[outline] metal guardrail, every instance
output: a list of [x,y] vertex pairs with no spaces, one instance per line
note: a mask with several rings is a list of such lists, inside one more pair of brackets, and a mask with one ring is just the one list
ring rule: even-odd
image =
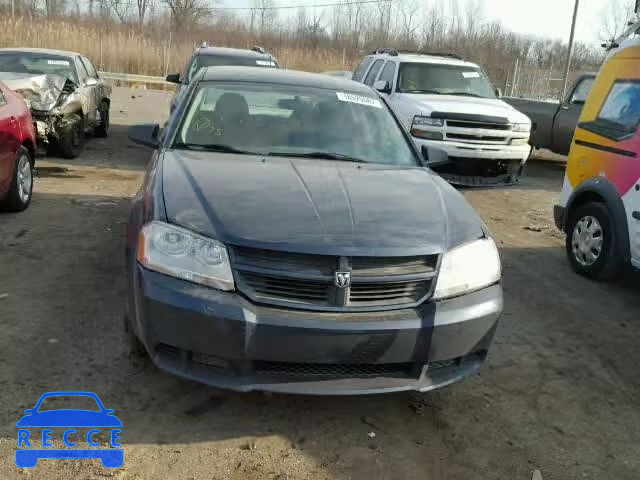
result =
[[166,81],[164,77],[151,76],[130,74],[119,73],[105,72],[100,71],[99,74],[102,78],[109,80],[113,80],[125,82],[130,83],[135,83],[154,84],[168,86],[174,86],[174,84]]

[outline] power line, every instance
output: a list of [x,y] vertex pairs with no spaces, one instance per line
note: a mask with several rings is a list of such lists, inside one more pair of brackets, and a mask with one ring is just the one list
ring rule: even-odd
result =
[[[270,6],[258,7],[233,7],[221,6],[199,7],[198,10],[203,11],[255,11],[278,10],[296,9],[305,8],[319,8],[336,7],[362,5],[382,4],[386,3],[391,4],[392,0],[352,0],[352,1],[333,3],[311,4],[301,5],[303,4],[293,5]],[[111,3],[121,7],[125,5],[132,6],[137,6],[137,3],[130,0],[115,0]],[[162,0],[154,0],[148,3],[156,5],[163,3]]]
[[389,3],[393,0],[357,0],[353,1],[336,3],[331,3],[307,5],[290,5],[276,6],[254,7],[211,7],[212,10],[276,10],[287,9],[310,8],[319,8],[339,6],[374,4]]

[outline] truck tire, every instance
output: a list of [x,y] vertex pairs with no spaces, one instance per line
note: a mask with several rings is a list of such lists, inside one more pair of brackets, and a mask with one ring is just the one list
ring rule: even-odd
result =
[[596,202],[592,202],[579,206],[575,211],[570,212],[566,238],[566,252],[572,268],[579,274],[592,279],[601,280],[613,279],[622,272],[624,265],[624,260],[619,248],[616,228],[612,217],[604,203]]
[[7,195],[0,204],[5,210],[16,212],[25,210],[29,205],[31,201],[33,188],[33,160],[27,148],[21,146],[16,160],[14,172],[10,188]]
[[100,115],[101,120],[94,130],[94,136],[103,138],[108,136],[109,123],[110,121],[109,115],[109,111],[110,105],[106,100],[103,100],[98,108]]
[[62,156],[67,159],[72,159],[77,157],[82,153],[84,146],[84,131],[82,118],[77,114],[72,114],[62,119],[62,131],[58,143],[59,150]]

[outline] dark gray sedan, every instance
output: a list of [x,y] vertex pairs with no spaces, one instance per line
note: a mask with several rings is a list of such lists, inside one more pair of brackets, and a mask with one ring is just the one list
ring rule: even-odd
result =
[[497,248],[484,225],[462,195],[424,166],[421,156],[385,101],[367,86],[335,77],[272,69],[218,67],[199,71],[162,132],[157,125],[133,127],[130,138],[154,149],[144,185],[132,205],[128,226],[126,256],[129,304],[126,325],[133,353],[148,356],[156,366],[183,377],[226,388],[316,394],[361,394],[408,390],[425,391],[458,381],[477,371],[486,359],[502,307],[501,267]]

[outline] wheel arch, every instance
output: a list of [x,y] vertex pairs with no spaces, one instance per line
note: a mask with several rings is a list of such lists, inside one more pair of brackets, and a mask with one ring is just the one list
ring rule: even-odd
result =
[[36,164],[35,163],[36,153],[36,148],[35,144],[32,139],[28,138],[26,138],[22,141],[21,145],[27,149],[30,155],[32,165]]
[[568,228],[569,230],[570,220],[573,211],[583,205],[591,202],[604,203],[613,219],[617,234],[618,246],[625,260],[630,260],[630,242],[628,221],[624,204],[615,186],[608,179],[601,177],[592,179],[588,180],[579,186],[572,194],[567,203],[564,226],[565,232],[569,236]]

